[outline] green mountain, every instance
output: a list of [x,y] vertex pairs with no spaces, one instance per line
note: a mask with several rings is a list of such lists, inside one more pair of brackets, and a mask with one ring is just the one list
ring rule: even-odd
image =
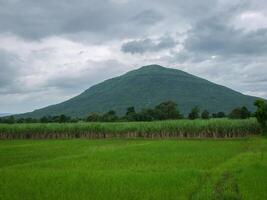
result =
[[131,106],[135,106],[136,110],[152,107],[164,101],[171,100],[176,102],[181,112],[188,113],[192,107],[197,105],[202,109],[206,109],[212,113],[222,111],[229,113],[233,108],[244,105],[248,107],[249,110],[254,110],[253,102],[255,101],[256,97],[247,96],[226,87],[219,85],[177,69],[165,68],[158,65],[149,65],[129,72],[121,76],[107,80],[90,88],[79,95],[65,102],[40,109],[33,112],[20,115],[20,117],[30,117],[39,118],[39,117],[51,115],[51,116],[63,114],[75,117],[83,117],[92,112],[98,112],[102,113],[111,110],[115,110],[119,115],[123,115],[127,107]]

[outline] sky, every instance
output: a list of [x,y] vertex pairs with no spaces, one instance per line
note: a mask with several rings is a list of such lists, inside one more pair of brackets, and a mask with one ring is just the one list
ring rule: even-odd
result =
[[0,0],[0,113],[21,113],[30,111],[66,100],[79,94],[91,86],[145,65],[156,64],[185,71],[241,92],[245,94],[267,98],[267,7],[266,0],[203,0],[199,1],[191,0],[102,0],[48,0],[44,1],[28,0]]

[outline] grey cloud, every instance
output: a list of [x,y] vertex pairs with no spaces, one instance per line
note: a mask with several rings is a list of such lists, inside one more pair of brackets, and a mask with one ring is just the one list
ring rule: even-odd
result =
[[[192,0],[188,1],[178,0],[168,0],[166,1],[156,0],[152,3],[149,1],[138,0],[132,1],[127,1],[124,3],[117,3],[111,0],[78,0],[74,2],[69,0],[54,1],[54,0],[39,1],[33,0],[7,0],[1,1],[0,12],[0,32],[9,32],[27,39],[38,39],[50,36],[83,33],[97,37],[108,38],[116,38],[120,39],[124,37],[139,36],[146,33],[150,27],[155,25],[165,19],[172,22],[174,26],[179,25],[181,21],[186,21],[190,23],[199,18],[207,15],[217,6],[217,1],[209,0],[198,2]],[[168,29],[169,24],[165,26]]]
[[151,10],[147,10],[143,11],[132,18],[133,21],[138,23],[141,24],[154,24],[162,20],[163,18],[163,16],[159,13],[155,11],[150,9]]
[[50,0],[44,1],[26,0],[28,1],[19,0],[15,1],[7,0],[0,5],[0,32],[9,32],[27,39],[38,39],[51,36],[87,32],[91,34],[109,38],[122,36],[126,34],[138,33],[137,26],[150,26],[158,21],[162,19],[162,17],[158,12],[151,9],[140,10],[140,3],[130,1],[127,3],[118,4],[110,0],[80,0],[75,2],[68,0],[56,1]]
[[0,49],[0,95],[20,94],[23,95],[23,94],[35,91],[40,91],[44,89],[42,88],[37,88],[37,87],[33,89],[28,86],[26,86],[24,81],[22,80],[28,77],[25,76],[29,75],[27,71],[31,71],[29,70],[24,70],[28,67],[21,58],[17,55],[7,51],[3,50]]
[[19,0],[17,1],[7,1],[0,7],[0,30],[14,33],[26,38],[40,38],[53,35],[76,32],[87,30],[92,31],[104,30],[111,24],[113,24],[118,21],[121,13],[116,10],[120,8],[106,0],[101,1],[93,0],[88,1],[82,0],[74,3],[68,0],[60,1],[54,1],[50,0],[46,1],[37,1],[31,0],[25,1]]
[[[80,74],[80,75],[75,77],[70,75],[71,76],[65,76],[59,75],[54,77],[50,77],[43,86],[45,88],[56,88],[60,90],[71,91],[71,92],[76,91],[80,89],[84,90],[97,83],[107,79],[109,78],[113,78],[115,76],[121,75],[122,73],[127,71],[124,65],[116,60],[94,61],[89,60],[88,59],[87,64],[88,67],[83,70]],[[90,67],[95,65],[95,68]],[[107,73],[103,73],[104,70]]]
[[148,38],[140,40],[134,40],[123,44],[121,48],[122,51],[126,53],[133,53],[131,54],[139,53],[141,54],[147,52],[157,52],[166,49],[170,49],[176,46],[177,44],[177,43],[172,37],[168,36],[163,36],[165,37],[162,37],[157,40],[155,40]]
[[196,52],[208,54],[219,55],[255,55],[261,55],[267,53],[267,29],[265,28],[260,29],[253,31],[248,32],[242,29],[237,29],[220,21],[215,18],[212,18],[199,22],[193,29],[188,32],[188,38],[185,42],[184,46],[187,51],[192,52]]
[[[232,23],[241,13],[249,11],[267,13],[265,0],[252,1],[248,0],[205,0],[201,1],[189,0],[156,0],[152,1],[132,0],[119,3],[109,0],[79,0],[75,1],[67,0],[56,1],[52,0],[41,1],[31,0],[0,0],[0,33],[11,33],[21,39],[28,39],[25,43],[53,36],[68,38],[84,45],[100,43],[107,46],[111,44],[116,49],[121,41],[127,40],[131,42],[124,43],[121,47],[122,52],[129,53],[126,58],[119,52],[114,52],[114,60],[107,60],[96,62],[88,61],[88,68],[75,77],[67,73],[56,76],[52,73],[48,80],[44,80],[35,90],[33,86],[28,88],[20,80],[22,76],[21,69],[27,68],[27,80],[29,85],[37,80],[30,81],[36,72],[29,70],[34,67],[30,63],[23,63],[16,55],[16,50],[13,55],[8,52],[0,51],[0,109],[8,106],[11,111],[14,107],[19,110],[31,109],[33,104],[35,108],[57,102],[79,93],[91,85],[101,81],[118,75],[131,69],[130,65],[136,67],[151,63],[157,63],[171,67],[173,66],[240,91],[258,94],[267,98],[266,85],[267,61],[266,57],[267,49],[267,28],[262,28],[249,32],[243,29],[236,28],[236,24]],[[30,51],[33,61],[58,53],[49,49],[43,48]],[[23,106],[16,106],[19,102],[9,104],[9,95],[14,96],[19,99],[20,96],[28,96],[27,101],[23,101]],[[39,99],[40,95],[48,97],[40,103],[38,102],[33,103],[33,99]],[[182,37],[187,37],[183,42],[175,32],[185,33]],[[70,64],[70,69],[74,67],[79,62]],[[49,65],[53,66],[53,61],[49,60]],[[146,52],[154,53],[142,56]],[[163,53],[162,50],[167,50],[168,54]]]
[[0,50],[0,92],[4,90],[15,82],[15,78],[16,79],[19,72],[18,64],[17,60],[19,59],[14,55],[12,54],[2,50]]

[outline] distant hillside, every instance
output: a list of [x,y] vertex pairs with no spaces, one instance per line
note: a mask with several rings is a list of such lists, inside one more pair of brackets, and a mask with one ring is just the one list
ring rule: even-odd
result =
[[0,117],[3,117],[12,115],[13,114],[7,113],[0,113]]
[[120,115],[124,114],[127,107],[134,106],[137,110],[152,107],[164,101],[169,100],[175,101],[178,104],[180,111],[187,114],[192,107],[197,105],[202,109],[206,109],[212,112],[218,112],[220,111],[229,112],[236,107],[246,105],[250,110],[254,110],[253,102],[255,101],[256,97],[247,96],[226,87],[219,85],[177,69],[166,68],[158,65],[149,65],[136,70],[131,71],[121,76],[107,80],[90,88],[81,94],[69,100],[62,103],[37,110],[33,112],[20,115],[22,117],[33,117],[38,118],[42,116],[66,114],[67,115],[75,117],[83,117],[92,112],[106,112],[109,110],[114,110]]

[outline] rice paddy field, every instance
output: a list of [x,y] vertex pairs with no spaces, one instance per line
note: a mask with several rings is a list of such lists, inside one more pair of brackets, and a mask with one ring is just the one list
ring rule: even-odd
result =
[[0,140],[0,200],[37,199],[39,200],[46,199],[56,200],[61,199],[73,200],[90,199],[94,200],[101,199],[127,200],[132,199],[209,199],[247,199],[260,200],[267,199],[267,138],[258,136],[231,139],[128,139],[124,138],[118,139],[114,138],[110,139],[86,140],[87,139],[57,140]]
[[241,137],[259,134],[260,130],[259,124],[257,123],[256,119],[252,118],[251,119],[241,120],[220,119],[200,120],[176,120],[164,121],[142,122],[135,122],[89,123],[82,122],[80,123],[67,123],[63,124],[55,123],[47,123],[43,124],[39,123],[31,124],[0,124],[0,139],[44,139],[53,138],[51,139],[59,138],[63,139],[74,138],[86,138],[90,139],[99,138],[109,138],[113,137],[126,138],[200,138],[204,137],[221,138]]

